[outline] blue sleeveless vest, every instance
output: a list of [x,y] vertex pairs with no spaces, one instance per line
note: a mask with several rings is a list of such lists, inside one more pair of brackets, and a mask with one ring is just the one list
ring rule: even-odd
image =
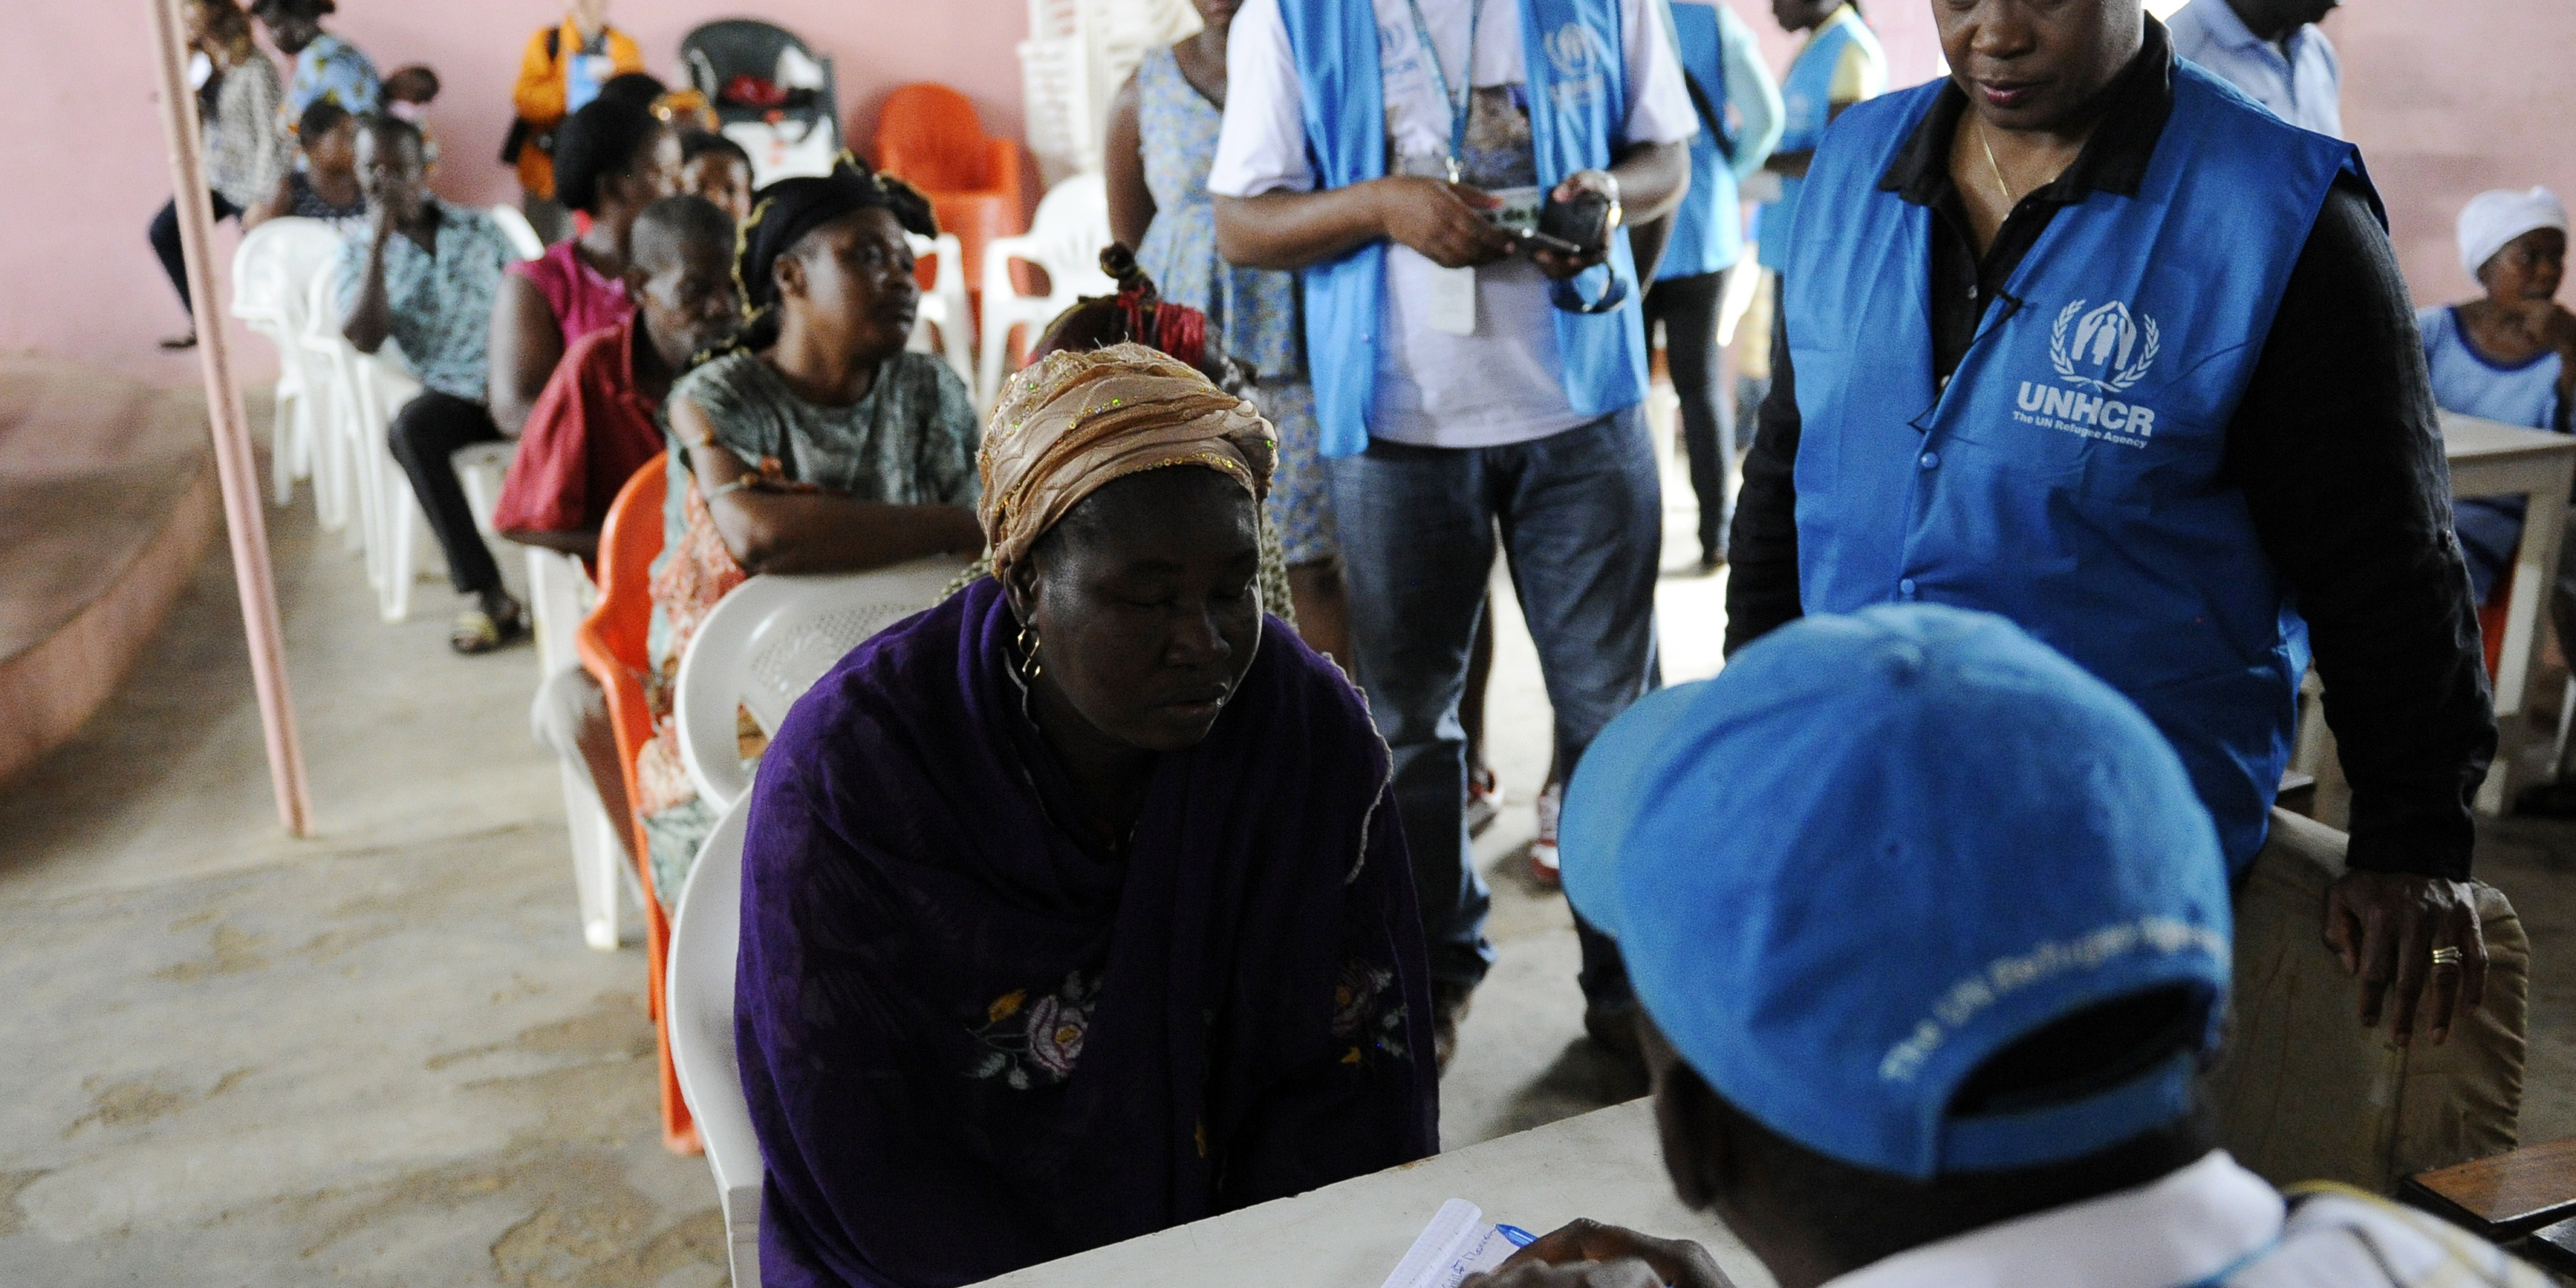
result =
[[[1577,170],[1609,167],[1627,116],[1628,101],[1619,0],[1498,0],[1519,7],[1538,177],[1549,189]],[[1320,191],[1385,177],[1386,133],[1377,25],[1370,0],[1279,0],[1298,73],[1306,135]],[[1375,388],[1386,244],[1378,242],[1304,270],[1308,354],[1325,457],[1345,457],[1364,451]],[[1648,382],[1640,310],[1624,307],[1602,315],[1557,312],[1554,318],[1568,396],[1577,411],[1597,417],[1642,402]],[[1626,228],[1613,233],[1610,262],[1577,282],[1587,299],[1598,297],[1612,271],[1637,288]]]
[[[1704,121],[1690,142],[1691,177],[1689,190],[1673,214],[1671,230],[1658,280],[1721,272],[1738,262],[1742,246],[1742,213],[1736,174],[1719,146],[1715,131],[1723,124]],[[1711,97],[1710,106],[1722,114],[1727,111],[1724,37],[1716,7],[1705,3],[1676,2],[1669,7],[1682,63]]]
[[[1801,49],[1782,82],[1783,130],[1774,152],[1791,153],[1818,148],[1833,120],[1831,109],[1832,82],[1847,46],[1856,40],[1877,44],[1874,34],[1861,22],[1837,22],[1819,32]],[[1783,177],[1780,199],[1764,206],[1761,216],[1762,235],[1756,259],[1764,267],[1782,271],[1789,261],[1790,240],[1801,195],[1813,174],[1806,178]]]
[[2268,335],[2279,296],[2338,172],[2364,177],[2351,145],[2290,127],[2198,67],[2176,61],[2174,109],[2135,197],[2099,192],[2059,212],[2013,275],[1946,389],[1936,391],[1926,310],[1930,211],[1876,185],[1943,86],[1941,81],[1850,108],[1817,154],[1803,230],[1791,250],[1785,318],[1803,432],[1794,468],[1802,602],[1808,612],[1845,612],[1878,602],[1921,599],[2006,615],[2137,702],[2175,745],[2239,870],[2260,847],[2292,733],[2297,685],[2308,660],[2305,628],[2260,546],[2242,491],[2222,474],[2227,428]]

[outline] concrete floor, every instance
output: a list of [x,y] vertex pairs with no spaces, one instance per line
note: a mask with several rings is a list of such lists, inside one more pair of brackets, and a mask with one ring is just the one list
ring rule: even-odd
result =
[[[293,674],[320,822],[314,840],[283,840],[272,810],[229,574],[219,542],[124,690],[83,735],[0,792],[0,1082],[0,1282],[11,1284],[613,1285],[699,1288],[724,1282],[721,1230],[705,1165],[659,1147],[640,947],[599,954],[581,946],[555,773],[525,732],[532,653],[460,660],[443,647],[445,595],[425,585],[418,621],[378,623],[359,566],[299,503],[270,515]],[[1468,1021],[1444,1093],[1444,1141],[1453,1147],[1623,1099],[1643,1089],[1581,1038],[1573,933],[1561,900],[1524,877],[1530,796],[1546,770],[1545,695],[1507,596],[1493,701],[1494,757],[1515,802],[1478,847],[1495,885],[1499,963]],[[2541,962],[2525,1140],[2576,1133],[2576,828],[2506,823],[2488,833],[2480,865],[2523,908]],[[1674,574],[1662,584],[1664,663],[1676,680],[1715,670],[1723,579]],[[1688,489],[1674,481],[1670,562],[1690,556]]]

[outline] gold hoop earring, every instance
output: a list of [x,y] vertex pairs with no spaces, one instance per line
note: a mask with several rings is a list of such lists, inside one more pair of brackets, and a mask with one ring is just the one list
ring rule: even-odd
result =
[[1023,622],[1015,643],[1021,655],[1020,673],[1024,683],[1033,683],[1043,674],[1043,666],[1039,656],[1041,643],[1033,623]]

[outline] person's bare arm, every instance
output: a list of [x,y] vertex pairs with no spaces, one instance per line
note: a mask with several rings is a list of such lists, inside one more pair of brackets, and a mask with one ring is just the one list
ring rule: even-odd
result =
[[385,258],[388,240],[401,234],[395,230],[385,208],[379,207],[372,222],[370,247],[357,292],[343,325],[344,338],[361,353],[375,354],[391,334],[392,311],[385,279]]
[[496,295],[490,326],[489,361],[489,405],[494,422],[504,434],[516,438],[565,351],[560,324],[544,295],[533,282],[516,273],[505,273]]
[[1158,210],[1146,180],[1139,117],[1139,90],[1136,78],[1132,75],[1112,101],[1104,146],[1104,171],[1113,239],[1133,249],[1140,248]]
[[731,451],[715,443],[703,411],[683,397],[670,403],[672,428],[688,446],[690,463],[717,529],[729,552],[747,572],[795,574],[862,571],[943,553],[974,555],[983,547],[983,535],[970,507],[863,502],[832,493],[771,491],[758,486],[758,475]]
[[1278,191],[1250,197],[1215,197],[1219,253],[1232,264],[1253,268],[1293,271],[1336,258],[1383,238],[1408,246],[1445,268],[1470,267],[1499,261],[1514,252],[1516,239],[1485,220],[1480,212],[1500,205],[1498,200],[1474,188],[1421,177],[1399,175],[1316,193]]

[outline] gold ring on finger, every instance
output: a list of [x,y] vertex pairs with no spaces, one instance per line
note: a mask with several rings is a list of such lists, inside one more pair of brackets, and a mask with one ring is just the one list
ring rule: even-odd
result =
[[2463,963],[2462,951],[2457,946],[2444,946],[2433,949],[2431,953],[2432,967],[2437,970],[2446,969],[2459,969]]

